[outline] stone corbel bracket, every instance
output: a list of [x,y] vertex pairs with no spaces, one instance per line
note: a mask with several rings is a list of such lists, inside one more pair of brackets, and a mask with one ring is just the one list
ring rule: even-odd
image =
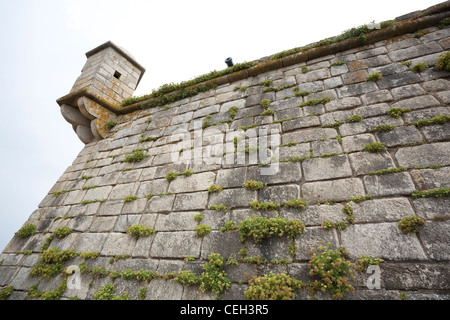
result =
[[71,124],[74,130],[81,141],[86,144],[100,140],[106,137],[109,132],[107,124],[109,120],[116,120],[118,116],[118,112],[115,107],[89,91],[88,89],[84,89],[77,92],[64,96],[56,101],[60,106],[61,113],[65,120]]
[[126,50],[109,41],[86,53],[87,60],[79,76],[75,82],[69,94],[57,99],[63,117],[72,125],[74,130],[82,142],[86,144],[100,140],[106,137],[109,132],[108,121],[117,119],[118,115],[130,112],[124,109],[120,110],[120,105],[123,100],[132,96],[144,73],[145,69]]

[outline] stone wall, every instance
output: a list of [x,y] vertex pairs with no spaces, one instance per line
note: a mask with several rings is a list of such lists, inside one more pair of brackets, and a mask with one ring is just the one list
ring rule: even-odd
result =
[[[450,297],[449,269],[450,237],[449,228],[450,200],[445,197],[412,197],[414,191],[450,187],[450,123],[419,126],[416,121],[449,114],[450,90],[449,73],[432,66],[450,46],[450,28],[427,27],[418,33],[409,33],[232,82],[166,106],[137,111],[121,116],[107,138],[87,145],[55,184],[26,223],[36,225],[36,233],[28,237],[14,237],[0,256],[0,287],[13,286],[12,299],[25,299],[33,284],[43,293],[57,289],[64,277],[61,272],[49,279],[31,275],[32,267],[42,263],[43,246],[52,234],[50,248],[80,252],[99,252],[96,259],[73,257],[63,265],[89,266],[82,272],[80,289],[64,289],[63,298],[93,299],[96,292],[106,284],[114,283],[117,296],[125,291],[132,300],[143,296],[143,288],[147,288],[145,299],[215,299],[216,293],[209,291],[201,292],[198,284],[191,286],[174,281],[174,276],[184,270],[191,270],[200,277],[211,253],[219,253],[225,260],[224,269],[233,284],[220,295],[225,299],[245,299],[250,277],[284,273],[305,283],[318,278],[309,276],[310,249],[329,242],[334,248],[345,247],[350,261],[355,262],[362,254],[385,260],[380,264],[381,289],[369,290],[366,282],[370,274],[359,271],[351,282],[356,289],[343,296],[347,299],[398,299],[405,296],[410,299],[446,299]],[[301,220],[306,229],[293,240],[273,235],[256,243],[251,238],[245,242],[246,254],[243,258],[239,231],[219,231],[230,220],[236,225],[256,215],[268,218],[278,217],[287,220]],[[426,222],[417,233],[403,233],[397,222],[408,216],[422,217]],[[127,232],[130,226],[139,224],[152,228],[157,232],[137,239]],[[153,271],[156,275],[149,281],[118,274],[128,269]],[[249,207],[254,200],[282,205],[274,210],[254,210]],[[301,198],[308,204],[302,209],[283,206],[287,201]],[[386,149],[375,153],[364,150],[372,142],[384,143]],[[258,191],[242,187],[249,180],[263,182],[263,188]],[[140,161],[127,162],[128,156],[140,148],[144,156]],[[261,115],[265,110],[260,103],[265,99],[269,100],[273,115]],[[208,225],[212,230],[204,236],[197,235],[197,225]],[[72,231],[61,239],[54,233],[65,225]],[[387,113],[392,108],[409,108],[396,118]],[[295,299],[311,299],[305,288],[296,293]],[[333,223],[346,222],[347,226],[325,228],[325,220]],[[382,76],[378,81],[366,81],[367,77],[378,71]],[[410,70],[419,63],[427,63],[428,68],[415,72]],[[315,298],[330,299],[330,293],[317,292]],[[209,192],[208,188],[214,184],[224,188],[219,192]],[[211,211],[211,206],[224,204],[229,209]],[[172,181],[167,180],[168,172],[176,172],[180,175]],[[237,107],[234,119],[230,114],[230,107]],[[264,168],[279,169],[264,175]],[[194,218],[201,212],[204,218],[199,222]],[[183,163],[174,163],[174,158],[183,158]],[[186,169],[192,171],[192,176],[182,174]],[[348,207],[353,209],[349,220]]]

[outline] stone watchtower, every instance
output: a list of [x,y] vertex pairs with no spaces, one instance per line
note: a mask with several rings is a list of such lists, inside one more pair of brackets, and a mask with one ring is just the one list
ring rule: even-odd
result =
[[111,120],[115,120],[120,112],[119,106],[124,99],[131,97],[139,83],[146,69],[140,65],[129,53],[112,42],[109,41],[86,53],[87,61],[82,70],[81,74],[75,82],[69,94],[58,99],[57,102],[60,106],[63,117],[72,125],[74,130],[82,142],[86,144],[95,141],[103,139],[108,132],[107,122]]

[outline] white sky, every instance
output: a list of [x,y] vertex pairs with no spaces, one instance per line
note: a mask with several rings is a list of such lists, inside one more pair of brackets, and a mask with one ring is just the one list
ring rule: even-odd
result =
[[226,68],[224,61],[229,56],[236,63],[253,60],[339,34],[344,30],[374,21],[381,22],[413,11],[425,9],[443,1],[433,0],[322,1],[263,0],[253,1],[220,1],[172,0],[166,1],[132,0],[0,0],[0,108],[1,114],[0,137],[0,168],[1,172],[0,197],[0,252],[27,219],[57,180],[72,162],[84,146],[60,113],[56,100],[69,92],[86,61],[85,53],[110,39],[127,50],[147,69],[135,95],[147,94],[164,83],[180,82],[214,70]]

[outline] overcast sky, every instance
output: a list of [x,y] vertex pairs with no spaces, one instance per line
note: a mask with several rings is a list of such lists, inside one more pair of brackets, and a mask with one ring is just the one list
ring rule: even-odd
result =
[[164,83],[181,82],[211,71],[227,68],[223,60],[231,56],[235,63],[255,60],[284,50],[308,44],[340,33],[347,29],[367,23],[388,20],[413,11],[424,9],[443,1],[430,0],[324,1],[261,0],[255,1],[215,1],[177,0],[167,1],[133,0],[0,0],[0,108],[1,112],[0,139],[0,166],[2,182],[0,186],[0,252],[4,248],[16,232],[25,222],[64,171],[72,162],[84,146],[61,115],[56,100],[69,92],[86,61],[85,53],[110,39],[127,50],[147,69],[135,95],[147,94]]

